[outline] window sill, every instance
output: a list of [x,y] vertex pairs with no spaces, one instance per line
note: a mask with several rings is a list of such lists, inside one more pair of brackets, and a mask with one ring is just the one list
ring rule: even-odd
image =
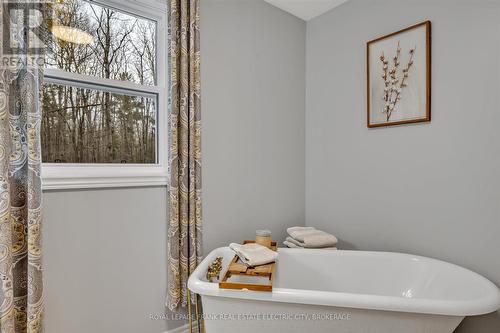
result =
[[57,190],[80,189],[105,188],[136,187],[165,186],[169,183],[166,170],[159,166],[97,166],[93,165],[81,166],[68,166],[48,164],[42,165],[42,190]]
[[135,187],[164,186],[168,184],[167,176],[159,177],[149,177],[144,177],[104,177],[88,178],[84,179],[80,178],[60,178],[42,179],[42,190],[56,190],[79,189],[106,188]]

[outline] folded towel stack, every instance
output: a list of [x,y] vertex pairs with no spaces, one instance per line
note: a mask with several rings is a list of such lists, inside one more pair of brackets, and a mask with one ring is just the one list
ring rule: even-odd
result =
[[289,235],[284,242],[284,246],[285,245],[290,248],[318,248],[325,249],[336,250],[336,246],[338,241],[336,237],[323,231],[315,229],[314,227],[292,227],[287,229]]
[[278,257],[278,252],[271,250],[264,246],[254,243],[245,244],[243,245],[235,243],[231,243],[229,246],[236,254],[242,262],[249,266],[257,266],[267,264],[275,261]]

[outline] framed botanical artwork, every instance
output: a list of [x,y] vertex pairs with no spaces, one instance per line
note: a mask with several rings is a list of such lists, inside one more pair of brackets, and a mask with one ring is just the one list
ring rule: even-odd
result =
[[431,121],[431,22],[427,21],[367,42],[367,127],[378,127]]

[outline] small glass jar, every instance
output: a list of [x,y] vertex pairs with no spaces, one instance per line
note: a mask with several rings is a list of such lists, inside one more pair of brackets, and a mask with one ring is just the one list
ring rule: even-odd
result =
[[269,230],[257,230],[256,233],[256,237],[255,241],[256,243],[266,247],[269,248],[271,248],[271,242],[272,240],[271,235],[271,231]]

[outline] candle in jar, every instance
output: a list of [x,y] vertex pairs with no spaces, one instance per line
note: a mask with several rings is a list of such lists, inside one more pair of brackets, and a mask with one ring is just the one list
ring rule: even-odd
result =
[[268,248],[271,248],[271,242],[272,240],[271,235],[271,231],[267,230],[257,230],[256,233],[256,237],[255,242]]

